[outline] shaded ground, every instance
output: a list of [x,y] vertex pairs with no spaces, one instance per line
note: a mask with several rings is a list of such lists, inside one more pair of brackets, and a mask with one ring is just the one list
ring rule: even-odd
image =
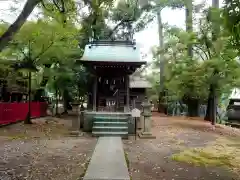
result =
[[203,180],[228,180],[239,179],[240,163],[240,131],[228,127],[220,126],[213,130],[209,124],[203,121],[189,119],[161,117],[159,115],[154,117],[153,128],[153,133],[157,138],[153,140],[129,140],[124,142],[125,146],[125,150],[128,155],[128,159],[130,163],[130,173],[133,180],[191,180],[196,179]]
[[96,139],[88,136],[82,137],[69,137],[69,130],[71,126],[71,121],[69,120],[76,117],[72,116],[60,119],[56,118],[46,118],[34,120],[34,125],[24,125],[23,123],[19,123],[3,127],[0,128],[0,179],[5,180],[77,180],[84,172],[86,164],[91,156],[96,143]]

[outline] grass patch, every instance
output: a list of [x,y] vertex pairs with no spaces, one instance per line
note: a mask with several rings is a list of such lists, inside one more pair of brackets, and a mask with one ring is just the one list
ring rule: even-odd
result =
[[24,134],[17,134],[19,135],[8,136],[8,139],[11,140],[19,140],[22,139],[20,140],[24,139],[28,139],[29,137]]
[[[130,163],[126,152],[124,150],[124,154],[127,166],[128,170],[129,172],[130,170]],[[130,175],[130,180],[132,180],[132,177]]]
[[127,166],[127,167],[129,171],[130,163],[129,165],[129,160],[126,152],[124,152],[124,154]]
[[214,143],[202,148],[187,149],[177,154],[172,155],[171,159],[180,162],[190,163],[197,166],[205,166],[226,167],[234,171],[235,172],[240,174],[240,154],[239,141],[234,138],[218,138]]
[[176,161],[182,162],[191,163],[195,165],[210,166],[222,166],[233,167],[232,160],[234,158],[229,155],[213,154],[213,153],[201,150],[193,149],[195,150],[188,150],[172,156],[172,159]]

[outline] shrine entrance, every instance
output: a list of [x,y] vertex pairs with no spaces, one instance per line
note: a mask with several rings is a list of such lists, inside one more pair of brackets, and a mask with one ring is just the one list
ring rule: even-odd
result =
[[114,63],[116,62],[108,63],[93,63],[92,61],[91,66],[86,67],[90,68],[93,76],[92,81],[90,84],[89,97],[90,95],[88,104],[90,109],[94,111],[122,112],[128,112],[130,107],[130,98],[129,79],[129,75],[135,71],[138,66],[136,64],[128,63]]
[[96,111],[119,112],[130,112],[130,89],[129,76],[135,72],[137,68],[140,68],[145,62],[140,60],[140,53],[139,48],[136,48],[136,44],[134,42],[124,41],[96,41],[98,42],[93,42],[85,48],[84,54],[81,62],[88,70],[92,76],[92,80],[89,85],[88,110]]
[[83,57],[79,61],[87,70],[90,74],[88,81],[88,102],[87,109],[84,113],[83,118],[83,127],[85,132],[91,132],[95,136],[107,136],[111,135],[116,136],[120,136],[127,139],[128,134],[135,134],[135,123],[131,113],[131,102],[136,102],[137,100],[141,103],[141,98],[145,93],[142,81],[130,78],[137,69],[147,62],[140,59],[140,47],[133,41],[92,41],[85,46]]

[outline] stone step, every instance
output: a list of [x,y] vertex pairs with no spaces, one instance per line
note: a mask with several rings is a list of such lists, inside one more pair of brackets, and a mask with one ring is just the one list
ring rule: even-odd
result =
[[128,126],[128,123],[126,122],[121,122],[107,121],[95,121],[94,124],[94,126],[112,126],[119,127],[126,126],[124,127]]
[[108,121],[115,122],[127,122],[128,120],[128,118],[127,117],[115,116],[96,116],[98,117],[94,117],[94,123],[96,121],[101,122],[99,121],[110,122]]
[[130,180],[130,179],[127,166],[123,148],[122,142],[120,137],[99,137],[98,141],[93,154],[85,175],[83,179],[84,180]]
[[128,128],[127,126],[123,127],[116,126],[118,127],[112,126],[93,126],[93,131],[96,132],[128,132]]
[[121,132],[108,132],[100,131],[102,132],[92,131],[92,135],[97,137],[102,136],[117,136],[125,138],[129,137],[128,136],[128,132],[123,132],[125,131]]

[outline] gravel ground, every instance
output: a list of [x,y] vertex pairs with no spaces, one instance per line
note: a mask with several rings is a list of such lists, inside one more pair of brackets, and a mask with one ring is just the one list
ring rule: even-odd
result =
[[[26,125],[20,123],[0,128],[0,180],[77,180],[84,172],[87,163],[90,159],[96,143],[96,139],[89,136],[77,137],[68,137],[71,126],[71,119],[75,118],[74,115],[62,118],[46,118],[35,120],[33,125]],[[233,173],[222,167],[212,167],[196,166],[192,164],[174,161],[171,156],[186,149],[204,147],[216,141],[219,136],[229,138],[240,138],[240,131],[219,125],[215,130],[207,123],[197,120],[179,118],[159,117],[158,115],[153,118],[153,133],[157,138],[153,140],[128,140],[124,141],[125,150],[127,153],[130,164],[129,171],[133,180],[222,180],[239,180],[240,178]]]
[[[46,119],[42,119],[34,120],[34,125],[25,125],[20,123],[0,128],[0,144],[1,142],[0,151],[0,180],[74,180],[79,179],[84,172],[87,163],[92,154],[96,143],[96,139],[88,136],[80,137],[66,137],[71,123],[68,119],[63,119],[50,118]],[[48,120],[48,124],[44,122]]]
[[237,175],[222,167],[215,167],[197,166],[191,163],[177,162],[172,159],[172,155],[190,148],[195,148],[204,147],[213,142],[215,142],[219,135],[223,135],[227,137],[236,137],[240,138],[239,134],[240,130],[233,130],[232,128],[218,127],[213,130],[209,124],[205,122],[197,120],[188,120],[181,118],[172,118],[155,116],[153,119],[153,133],[156,137],[156,139],[148,140],[141,139],[129,141],[131,140],[124,141],[125,151],[127,154],[129,162],[129,170],[133,180],[205,180],[235,180],[240,179]]

